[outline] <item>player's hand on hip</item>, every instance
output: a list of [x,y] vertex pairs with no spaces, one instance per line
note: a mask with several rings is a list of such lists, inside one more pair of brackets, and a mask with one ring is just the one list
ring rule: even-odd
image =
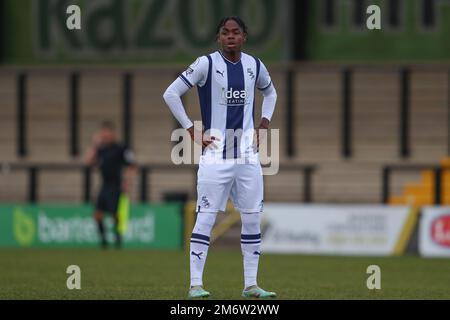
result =
[[218,148],[216,144],[213,142],[221,140],[217,138],[216,137],[207,135],[204,131],[195,130],[194,127],[190,127],[192,128],[187,129],[190,135],[192,140],[196,143],[200,145],[204,148],[214,148],[214,149]]

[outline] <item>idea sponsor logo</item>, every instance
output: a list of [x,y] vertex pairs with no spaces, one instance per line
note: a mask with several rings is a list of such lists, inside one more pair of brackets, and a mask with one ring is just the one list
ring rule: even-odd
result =
[[434,242],[442,246],[450,248],[450,214],[449,214],[438,217],[432,222],[431,229],[431,237]]
[[247,93],[245,90],[235,90],[232,88],[227,89],[226,91],[224,87],[222,90],[222,98],[227,102],[225,103],[229,106],[235,106],[246,105]]

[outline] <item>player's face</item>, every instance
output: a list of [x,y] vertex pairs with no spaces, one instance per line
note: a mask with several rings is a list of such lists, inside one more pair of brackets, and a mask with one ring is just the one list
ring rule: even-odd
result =
[[114,131],[108,128],[102,128],[100,131],[100,135],[101,143],[107,145],[113,143],[115,140],[115,136]]
[[236,21],[232,20],[228,20],[225,24],[221,29],[218,36],[218,41],[224,52],[232,54],[241,52],[242,46],[246,40],[246,36],[243,31],[237,23]]

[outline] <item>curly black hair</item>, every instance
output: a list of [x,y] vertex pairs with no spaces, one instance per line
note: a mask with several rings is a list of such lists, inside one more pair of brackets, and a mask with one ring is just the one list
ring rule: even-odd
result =
[[221,28],[225,25],[227,21],[232,20],[236,22],[239,26],[244,34],[246,34],[248,33],[248,29],[246,24],[245,23],[240,17],[236,16],[228,16],[223,18],[222,18],[217,27],[216,31],[216,35],[218,35],[220,32]]

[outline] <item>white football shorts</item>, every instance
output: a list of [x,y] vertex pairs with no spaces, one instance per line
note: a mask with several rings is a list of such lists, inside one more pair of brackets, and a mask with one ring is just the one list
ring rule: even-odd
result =
[[262,169],[259,160],[246,163],[238,163],[233,159],[228,159],[221,162],[210,161],[202,155],[200,160],[197,179],[197,212],[201,212],[216,213],[225,211],[227,202],[230,197],[236,210],[246,213],[258,213],[263,211],[263,193],[264,191]]

